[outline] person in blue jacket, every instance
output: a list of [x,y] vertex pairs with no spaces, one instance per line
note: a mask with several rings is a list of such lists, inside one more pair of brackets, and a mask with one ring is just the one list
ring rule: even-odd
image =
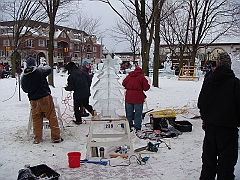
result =
[[[89,62],[85,61],[82,63],[81,70],[84,72],[89,76],[90,84],[89,86],[91,86],[93,75],[91,72],[91,66]],[[83,106],[82,109],[82,117],[86,117],[89,116],[89,112],[88,114],[84,108]]]
[[91,82],[89,76],[84,72],[78,68],[74,62],[70,62],[65,67],[68,72],[69,75],[67,81],[67,85],[65,88],[66,91],[73,91],[74,109],[74,113],[76,120],[72,121],[76,124],[82,124],[82,109],[83,107],[94,116],[96,116],[96,111],[92,109],[94,108],[89,104],[90,90],[90,86]]

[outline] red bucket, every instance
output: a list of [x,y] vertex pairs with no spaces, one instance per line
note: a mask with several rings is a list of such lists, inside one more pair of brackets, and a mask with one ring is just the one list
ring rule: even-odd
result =
[[69,152],[68,155],[68,160],[70,169],[71,168],[75,168],[80,167],[80,163],[81,153],[79,152]]

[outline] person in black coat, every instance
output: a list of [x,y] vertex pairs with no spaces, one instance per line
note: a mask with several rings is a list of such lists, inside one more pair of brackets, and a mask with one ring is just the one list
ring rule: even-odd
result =
[[31,106],[32,121],[33,125],[34,139],[34,144],[39,144],[42,140],[42,136],[43,120],[44,114],[49,121],[49,125],[51,129],[51,138],[53,143],[58,143],[63,140],[60,136],[60,131],[54,105],[53,99],[51,95],[51,91],[48,83],[46,78],[52,71],[51,67],[47,65],[45,66],[36,67],[35,59],[29,57],[26,61],[26,67],[21,78],[21,86],[24,92],[28,94],[28,96]]
[[68,72],[69,75],[67,81],[67,85],[65,88],[66,91],[74,91],[73,95],[74,105],[74,113],[76,120],[77,121],[72,121],[76,124],[82,124],[82,107],[83,107],[89,111],[92,115],[92,116],[96,116],[96,112],[91,105],[89,105],[90,90],[91,80],[90,80],[88,75],[84,72],[79,69],[74,62],[70,62],[65,67]]
[[210,74],[204,81],[198,99],[198,106],[204,126],[205,134],[203,145],[202,162],[202,168],[200,178],[202,180],[214,180],[216,175],[218,180],[232,180],[235,178],[234,171],[234,166],[236,165],[238,157],[238,128],[240,125],[240,82],[238,78],[236,78],[234,73],[231,69],[231,60],[229,55],[225,52],[219,54],[217,58],[216,67],[215,71]]

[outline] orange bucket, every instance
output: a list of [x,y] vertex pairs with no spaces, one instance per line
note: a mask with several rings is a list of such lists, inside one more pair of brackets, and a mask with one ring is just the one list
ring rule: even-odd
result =
[[75,168],[80,167],[80,163],[81,153],[79,152],[69,152],[68,155],[68,159],[69,167],[71,168]]

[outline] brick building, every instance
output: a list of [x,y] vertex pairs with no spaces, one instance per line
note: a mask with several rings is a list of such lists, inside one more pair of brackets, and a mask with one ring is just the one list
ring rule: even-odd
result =
[[[54,64],[59,65],[65,64],[70,61],[80,64],[85,60],[91,63],[99,63],[102,55],[102,45],[97,42],[97,38],[93,35],[89,35],[85,32],[80,30],[70,28],[56,25],[55,27],[54,42]],[[49,33],[49,24],[47,23],[33,21],[29,21],[28,26],[23,28],[22,33],[24,35],[28,28],[28,32],[23,37],[22,35],[19,41],[20,43],[19,47],[17,51],[17,63],[22,63],[30,55],[36,58],[37,64],[41,63],[40,62],[40,58],[45,58],[48,63],[48,55]],[[7,63],[11,64],[11,58],[14,46],[13,34],[16,23],[13,21],[9,21],[5,22],[0,22],[0,62]]]

